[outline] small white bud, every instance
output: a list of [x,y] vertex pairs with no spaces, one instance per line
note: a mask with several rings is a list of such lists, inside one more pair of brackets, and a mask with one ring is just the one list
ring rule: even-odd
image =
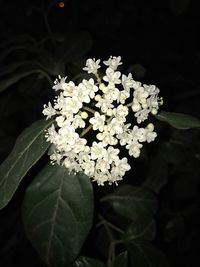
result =
[[96,102],[97,101],[100,101],[102,99],[101,95],[97,94],[95,97]]
[[99,89],[102,90],[105,88],[105,84],[103,83],[102,82],[99,86]]
[[88,113],[84,111],[82,113],[81,111],[81,115],[80,113],[82,119],[87,119],[88,117]]
[[154,125],[151,123],[150,123],[145,127],[148,129],[152,130],[153,132],[154,128]]
[[102,134],[100,133],[99,132],[96,136],[96,137],[100,142],[102,139]]
[[141,108],[141,107],[139,103],[137,104],[133,104],[132,107],[133,112],[138,112]]
[[158,113],[157,110],[158,109],[153,108],[151,111],[152,114],[155,115]]

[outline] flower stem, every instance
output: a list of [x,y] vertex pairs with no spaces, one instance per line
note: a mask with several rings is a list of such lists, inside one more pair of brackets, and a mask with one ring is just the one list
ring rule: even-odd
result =
[[100,84],[101,83],[101,79],[98,73],[95,74],[95,75],[97,79],[97,84]]
[[88,132],[92,129],[92,125],[89,125],[85,130],[84,129],[80,135],[80,137],[82,137]]
[[89,112],[94,114],[95,112],[96,111],[86,106],[85,107],[84,105],[83,110],[85,110]]
[[129,103],[125,106],[130,107],[133,105],[133,102],[132,102],[130,103]]

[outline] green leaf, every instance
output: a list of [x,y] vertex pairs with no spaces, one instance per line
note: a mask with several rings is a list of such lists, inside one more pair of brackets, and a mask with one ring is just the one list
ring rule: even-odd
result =
[[112,266],[113,267],[126,267],[130,266],[128,264],[128,253],[129,252],[125,251],[121,253],[115,258],[115,260]]
[[110,202],[114,210],[119,214],[135,222],[147,221],[147,222],[151,221],[151,219],[155,213],[157,209],[157,200],[155,196],[151,191],[144,187],[140,187],[128,185],[124,185],[122,186],[121,186],[112,193],[106,196],[101,199],[102,202],[106,201]]
[[166,122],[175,128],[184,130],[194,128],[200,128],[200,119],[186,114],[180,113],[166,112],[162,111],[161,113],[155,116],[158,120],[165,122]]
[[21,68],[25,68],[25,69],[35,66],[43,67],[38,63],[40,62],[30,61],[16,61],[18,62],[11,63],[3,66],[3,68],[1,68],[0,76],[3,76],[11,73],[15,71],[21,67]]
[[7,205],[7,204],[11,199],[18,187],[21,181],[26,174],[29,170],[41,157],[45,153],[48,148],[50,144],[46,140],[44,134],[44,130],[53,122],[51,121],[39,120],[31,125],[31,126],[24,130],[18,138],[14,147],[11,153],[4,162],[0,165],[0,209]]
[[105,267],[104,263],[97,259],[85,257],[82,256],[78,258],[73,265],[69,266],[72,267]]
[[[165,159],[165,157],[167,154],[167,147],[166,143],[163,143],[159,149],[158,147],[158,153],[150,160],[149,165],[148,173],[146,178],[144,182],[143,181],[143,185],[149,188],[153,191],[157,193],[159,193],[159,192],[163,186],[167,183],[168,179],[168,165]],[[173,156],[171,155],[167,158],[169,159]]]
[[136,240],[134,241],[144,240],[151,241],[155,238],[156,230],[156,225],[155,220],[153,220],[149,223],[150,222],[146,223],[145,221],[140,221],[140,223],[132,223],[128,228],[124,236],[125,241]]
[[67,266],[72,263],[77,257],[92,225],[93,213],[93,196],[92,185],[88,177],[79,173],[77,175],[69,174],[67,169],[61,166],[48,164],[36,177],[26,191],[25,197],[22,209],[23,219],[27,235],[35,248],[45,263],[49,266],[56,266],[62,267]]
[[49,83],[53,83],[52,82],[50,78],[46,72],[40,69],[32,69],[30,70],[26,70],[22,72],[17,73],[12,75],[10,78],[2,80],[1,82],[0,80],[0,92],[4,91],[5,90],[12,85],[16,83],[20,80],[28,76],[36,73],[41,74],[45,77],[46,77],[49,82]]
[[24,44],[19,45],[21,44],[17,45],[14,45],[9,47],[3,51],[3,54],[2,52],[0,56],[0,60],[1,64],[8,56],[14,52],[16,52],[18,50],[25,50],[26,52],[37,53],[38,53],[38,49],[33,46],[28,45]]
[[131,266],[138,267],[169,267],[168,261],[162,251],[159,250],[149,243],[145,242],[141,242],[139,243],[133,243],[129,244],[128,248],[131,265]]

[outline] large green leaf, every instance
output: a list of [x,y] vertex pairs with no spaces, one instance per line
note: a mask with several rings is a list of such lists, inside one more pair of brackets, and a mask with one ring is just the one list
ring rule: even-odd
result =
[[[90,258],[81,256],[81,257],[78,258],[73,265],[69,266],[72,267],[105,267],[104,263],[99,260],[94,258]],[[123,267],[125,267],[124,265]]]
[[31,60],[33,61],[16,61],[13,63],[7,64],[2,67],[4,68],[1,68],[0,76],[2,76],[10,74],[20,68],[22,69],[22,68],[27,70],[27,68],[30,69],[30,66],[33,70],[33,67],[37,66],[42,68],[42,66],[39,62],[35,61]]
[[138,267],[169,267],[168,261],[167,260],[164,254],[158,249],[149,243],[145,242],[142,242],[138,243],[133,243],[129,244],[128,249],[130,258],[131,266]]
[[46,140],[44,134],[44,130],[53,122],[51,121],[39,120],[31,125],[30,127],[24,130],[18,138],[14,147],[11,153],[4,162],[0,165],[0,209],[7,205],[10,200],[17,189],[22,179],[33,165],[35,164],[46,151],[50,144]]
[[28,76],[36,73],[39,74],[43,75],[49,82],[51,85],[52,83],[51,78],[49,76],[46,72],[41,69],[39,69],[33,68],[35,69],[27,70],[26,70],[22,72],[18,72],[12,75],[10,78],[1,80],[0,83],[0,92],[4,91],[5,90],[12,85],[16,83],[20,80]]
[[36,177],[28,188],[26,192],[22,210],[24,223],[27,234],[31,242],[45,263],[49,266],[62,267],[67,266],[72,263],[77,257],[92,225],[93,213],[93,196],[92,185],[88,177],[83,174],[69,174],[68,170],[61,166],[48,164]]
[[200,119],[192,116],[190,115],[180,113],[166,112],[163,111],[159,114],[155,116],[158,120],[165,122],[166,122],[175,128],[184,130],[194,128],[200,128]]
[[14,52],[16,52],[18,50],[23,50],[30,53],[38,53],[38,48],[37,48],[33,46],[31,46],[27,44],[18,44],[10,46],[8,48],[4,49],[3,53],[0,54],[0,62],[2,62],[9,56]]
[[150,222],[146,223],[146,222],[141,220],[140,223],[133,223],[129,226],[128,227],[124,235],[125,242],[126,241],[135,241],[144,240],[151,241],[154,239],[156,232],[156,227],[155,220],[153,220],[149,223]]
[[159,193],[159,192],[163,186],[167,183],[168,179],[168,164],[164,157],[168,156],[168,159],[170,159],[174,156],[172,155],[169,156],[167,145],[166,143],[163,143],[159,149],[158,147],[158,153],[150,160],[148,165],[149,165],[146,179],[145,180],[143,183],[143,185],[149,188],[151,188],[151,190],[157,193]]
[[121,186],[112,193],[102,198],[101,201],[106,201],[110,202],[115,211],[116,212],[121,215],[135,222],[145,221],[149,222],[155,213],[157,209],[157,200],[155,196],[151,191],[144,187],[140,187],[128,185],[124,185],[122,186]]

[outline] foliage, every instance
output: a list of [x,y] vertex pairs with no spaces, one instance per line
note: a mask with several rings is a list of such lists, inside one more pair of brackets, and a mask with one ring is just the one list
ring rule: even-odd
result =
[[[193,242],[198,245],[199,206],[198,202],[200,165],[199,160],[199,137],[200,119],[194,115],[193,103],[187,90],[177,92],[176,97],[166,89],[163,110],[153,118],[158,135],[155,143],[144,149],[141,159],[134,163],[133,169],[118,186],[113,185],[102,187],[92,184],[84,174],[70,174],[61,166],[49,164],[47,153],[49,146],[44,137],[44,131],[53,121],[44,121],[41,114],[43,103],[48,102],[53,96],[50,89],[56,76],[68,76],[74,81],[79,81],[85,77],[81,69],[88,54],[93,55],[94,34],[82,29],[65,33],[52,31],[48,20],[55,3],[53,0],[51,5],[39,10],[46,26],[46,33],[40,36],[35,34],[2,34],[0,45],[2,53],[0,57],[0,121],[1,125],[0,134],[2,144],[0,148],[0,206],[1,210],[0,217],[1,228],[0,233],[1,259],[0,266],[14,266],[13,259],[19,255],[19,266],[86,267],[143,267],[177,266],[186,252],[191,253]],[[172,12],[177,17],[185,12],[190,1],[168,1]],[[127,69],[134,71],[135,76],[145,80],[146,69],[131,59]],[[174,81],[171,73],[172,81],[165,77],[159,82],[165,87]],[[120,19],[120,13],[118,17],[113,17],[113,32]],[[92,27],[99,24],[99,19],[95,16]],[[38,12],[34,4],[28,12]],[[137,43],[132,55],[137,56]],[[104,28],[99,27],[100,34],[102,37]],[[29,259],[23,261],[20,257]]]

